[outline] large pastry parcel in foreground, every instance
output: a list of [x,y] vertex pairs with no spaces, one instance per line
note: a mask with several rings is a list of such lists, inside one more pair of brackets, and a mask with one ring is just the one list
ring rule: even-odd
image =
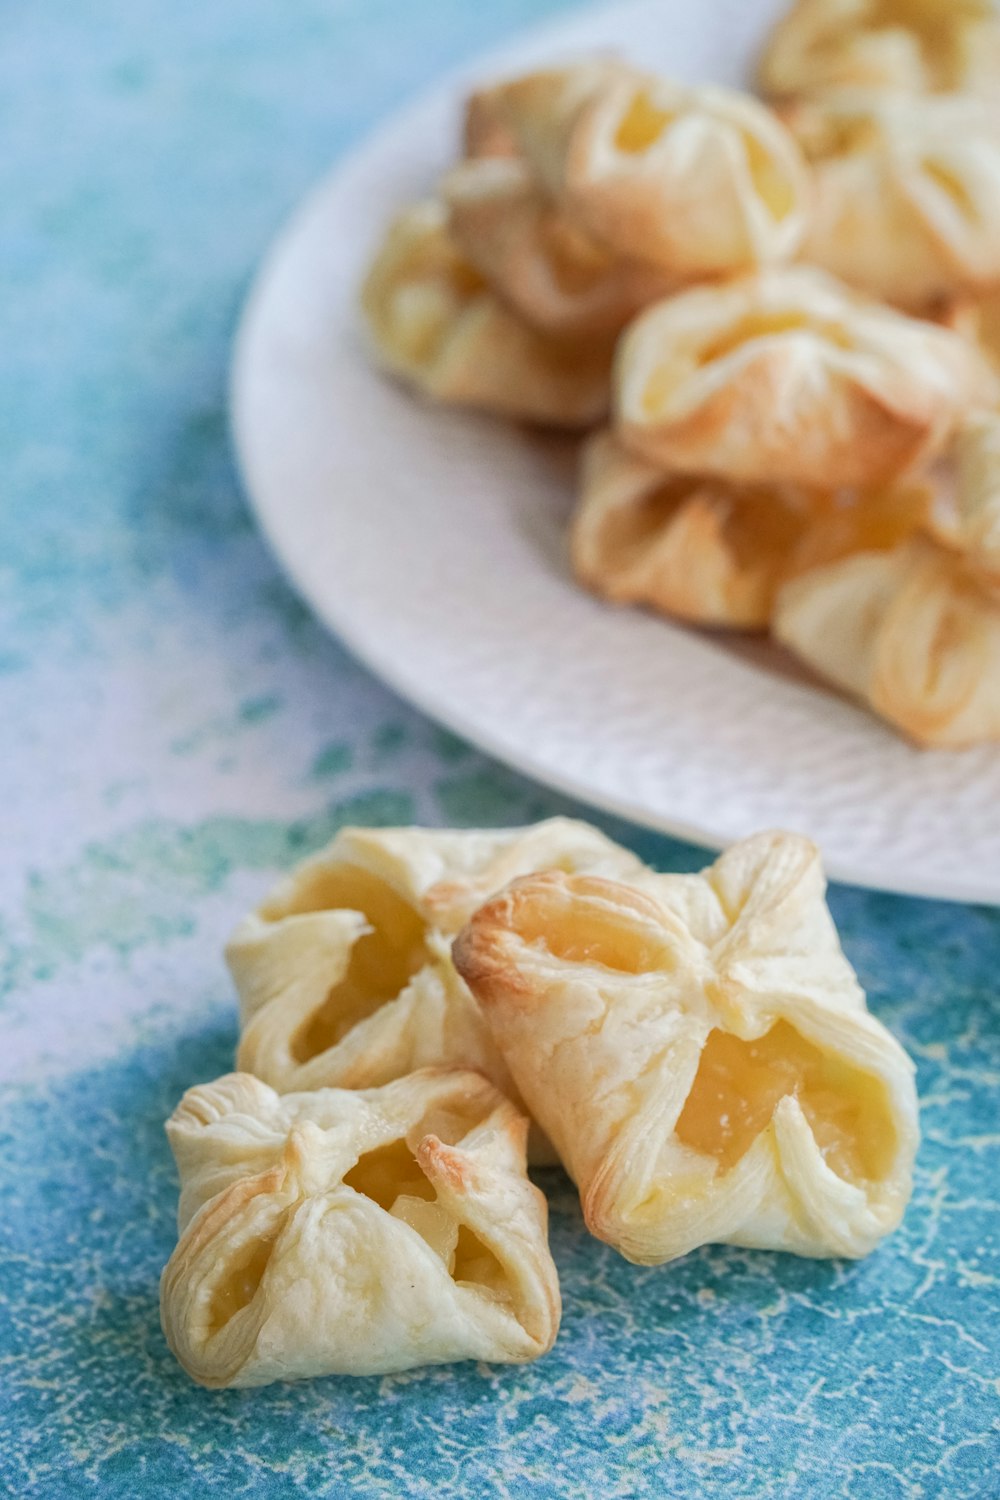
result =
[[763,834],[736,845],[699,876],[649,876],[640,885],[548,872],[518,880],[478,912],[455,943],[456,966],[472,988],[525,1100],[553,1141],[579,1188],[587,1227],[634,1261],[657,1264],[713,1241],[817,1255],[863,1256],[898,1225],[909,1197],[918,1125],[912,1063],[883,1026],[871,1016],[826,907],[818,853],[807,840],[788,834]]
[[468,1358],[504,1362],[528,1361],[549,1349],[559,1328],[560,1303],[557,1276],[547,1245],[547,1204],[525,1173],[526,1119],[477,1073],[424,1071],[377,1090],[355,1093],[332,1089],[282,1096],[248,1074],[235,1074],[188,1091],[166,1127],[181,1176],[180,1240],[161,1278],[161,1319],[170,1347],[193,1378],[207,1386],[248,1386],[327,1373],[372,1374]]

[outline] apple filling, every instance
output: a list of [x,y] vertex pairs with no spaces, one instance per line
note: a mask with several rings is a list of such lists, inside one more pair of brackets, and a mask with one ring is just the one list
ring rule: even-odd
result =
[[266,1233],[253,1239],[242,1250],[226,1275],[213,1290],[209,1306],[208,1321],[210,1333],[215,1334],[228,1324],[235,1315],[251,1303],[262,1282],[277,1241],[287,1221],[290,1210],[284,1210]]
[[506,1294],[506,1277],[500,1262],[467,1225],[461,1224],[438,1202],[435,1188],[422,1170],[405,1141],[398,1140],[363,1155],[344,1177],[344,1184],[375,1202],[390,1215],[408,1224],[440,1258],[455,1281],[474,1284],[500,1296]]
[[637,155],[647,150],[655,144],[676,117],[676,112],[664,109],[657,105],[648,89],[640,89],[633,95],[628,107],[619,121],[614,138],[614,147],[624,154]]
[[798,1100],[826,1162],[837,1175],[850,1182],[878,1181],[889,1172],[895,1148],[895,1132],[883,1085],[865,1072],[835,1056],[825,1053],[801,1036],[788,1022],[780,1021],[762,1036],[749,1042],[716,1028],[709,1033],[696,1076],[674,1131],[681,1143],[717,1161],[720,1173],[732,1169],[770,1122],[779,1101],[789,1094]]
[[[321,1006],[312,1014],[291,1041],[291,1052],[295,1063],[304,1064],[339,1042],[357,1025],[400,994],[413,976],[429,961],[425,924],[417,912],[383,881],[360,868],[348,864],[317,870],[291,907],[283,906],[278,916],[327,910],[345,909],[362,913],[371,928],[354,942],[346,972],[331,988]],[[265,916],[276,915],[265,909]]]

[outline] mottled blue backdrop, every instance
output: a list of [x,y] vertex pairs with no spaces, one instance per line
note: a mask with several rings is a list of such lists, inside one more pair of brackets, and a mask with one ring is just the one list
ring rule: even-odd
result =
[[[710,1248],[667,1270],[637,1270],[586,1237],[566,1181],[547,1177],[566,1316],[555,1352],[532,1369],[459,1368],[214,1395],[194,1388],[169,1356],[157,1324],[157,1276],[172,1244],[175,1183],[161,1123],[185,1087],[230,1066],[236,1015],[219,948],[232,922],[284,866],[347,821],[520,822],[569,806],[491,763],[409,711],[357,668],[296,604],[255,533],[236,483],[227,444],[224,387],[229,338],[255,260],[300,194],[371,123],[436,72],[559,6],[550,0],[211,0],[10,0],[0,13],[0,488],[0,1081],[0,1493],[29,1497],[376,1496],[757,1497],[948,1497],[1000,1495],[998,1242],[999,913],[835,890],[833,907],[875,1009],[917,1057],[924,1123],[915,1199],[901,1233],[860,1266]],[[698,851],[604,824],[665,867],[697,867]]]

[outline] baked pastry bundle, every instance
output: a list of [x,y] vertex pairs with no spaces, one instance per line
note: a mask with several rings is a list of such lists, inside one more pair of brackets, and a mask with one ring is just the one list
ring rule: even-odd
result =
[[676,294],[647,309],[627,330],[618,349],[615,385],[615,428],[625,445],[671,468],[752,483],[794,483],[815,487],[881,484],[911,470],[940,451],[964,410],[990,387],[981,356],[954,332],[870,301],[812,267],[761,273]]
[[[517,1100],[508,1070],[450,956],[451,942],[465,921],[484,900],[519,875],[550,868],[629,878],[642,871],[640,860],[593,828],[572,819],[555,818],[526,829],[491,831],[445,831],[419,828],[342,830],[326,848],[297,867],[232,934],[225,953],[240,999],[241,1033],[236,1065],[282,1091],[330,1087],[376,1087],[425,1066],[476,1068]],[[537,1134],[532,1140],[532,1160],[552,1162],[551,1147]]]
[[206,1386],[250,1386],[322,1374],[375,1374],[464,1358],[517,1363],[545,1354],[559,1330],[560,1288],[547,1243],[547,1202],[527,1176],[528,1106],[580,1188],[588,1228],[633,1260],[661,1262],[713,1241],[812,1254],[863,1256],[897,1225],[907,1202],[917,1129],[911,1064],[871,1015],[829,917],[816,849],[793,834],[765,834],[738,844],[699,876],[658,875],[590,826],[557,818],[528,829],[453,832],[415,829],[346,829],[321,853],[303,862],[238,928],[227,950],[244,1011],[237,1072],[189,1090],[166,1125],[180,1178],[179,1239],[161,1278],[161,1317],[169,1346],[192,1377]]
[[780,590],[793,576],[862,551],[884,551],[933,523],[936,490],[924,481],[899,482],[881,487],[839,491],[815,490],[789,484],[752,485],[665,468],[629,451],[607,430],[590,438],[584,451],[580,499],[571,528],[571,558],[578,577],[597,592],[618,603],[648,604],[664,613],[703,626],[760,631],[770,625]]
[[179,1241],[161,1278],[162,1321],[170,1347],[192,1377],[206,1386],[246,1386],[323,1374],[374,1374],[467,1358],[509,1363],[533,1359],[551,1347],[559,1327],[559,1285],[547,1242],[545,1198],[525,1175],[526,1119],[489,1082],[474,1072],[427,1070],[362,1093],[336,1089],[280,1095],[256,1078],[240,1072],[188,1091],[166,1126],[181,1178]]
[[881,97],[861,92],[802,102],[784,116],[812,163],[812,210],[801,256],[870,294],[921,312],[937,303],[1000,285],[1000,117],[995,104],[963,95]]
[[480,273],[461,253],[448,230],[446,207],[436,200],[427,200],[404,211],[393,223],[367,277],[362,300],[377,354],[384,366],[435,400],[565,428],[593,426],[608,410],[613,344],[606,338],[583,341],[561,338],[524,322],[490,290]]
[[699,876],[650,876],[636,884],[554,871],[521,878],[479,910],[455,943],[455,964],[475,994],[516,1081],[577,1183],[587,1227],[634,1261],[657,1265],[710,1240],[812,1255],[862,1256],[898,1224],[911,1192],[911,1171],[918,1131],[912,1064],[892,1037],[870,1014],[827,911],[817,850],[794,835],[770,834],[742,841]]
[[863,700],[917,743],[955,749],[1000,740],[1000,413],[978,414],[967,419],[953,442],[950,473],[938,474],[920,525],[908,530],[904,509],[894,535],[888,531],[875,546],[867,537],[855,545],[799,557],[798,574],[789,577],[777,594],[773,623],[776,637],[837,686]]
[[570,429],[595,425],[606,415],[611,395],[611,363],[615,337],[639,310],[684,282],[790,260],[807,232],[807,172],[801,152],[790,132],[763,103],[727,89],[681,87],[615,60],[600,58],[497,83],[470,96],[464,130],[464,158],[441,182],[438,196],[405,210],[389,228],[365,279],[361,300],[376,358],[385,368],[437,402],[475,407],[538,425]]
[[774,108],[735,90],[681,84],[605,55],[486,84],[467,98],[460,162],[441,180],[436,198],[407,210],[387,232],[361,297],[379,362],[432,399],[580,432],[596,428],[582,449],[578,502],[569,527],[569,562],[591,592],[707,628],[771,632],[832,686],[855,697],[917,745],[954,748],[1000,739],[996,580],[962,533],[972,485],[963,434],[1000,413],[1000,116],[991,85],[1000,79],[1000,16],[988,0],[798,0],[766,45],[758,77]]
[[759,64],[758,79],[765,96],[791,96],[852,87],[909,93],[973,91],[988,96],[1000,81],[1000,21],[994,0],[796,0],[769,38]]

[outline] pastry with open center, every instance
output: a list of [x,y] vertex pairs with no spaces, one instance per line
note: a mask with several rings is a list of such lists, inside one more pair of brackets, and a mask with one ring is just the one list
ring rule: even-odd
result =
[[489,289],[483,277],[458,250],[448,233],[446,208],[429,199],[406,210],[393,222],[368,272],[362,291],[362,307],[380,364],[434,400],[447,404],[472,407],[542,425],[571,428],[592,426],[604,416],[610,401],[611,339],[556,338],[524,323]]
[[945,463],[930,478],[933,501],[918,529],[885,538],[887,545],[845,548],[838,557],[802,548],[796,575],[778,592],[774,620],[775,635],[788,647],[835,685],[868,703],[880,715],[919,744],[953,749],[1000,740],[1000,413],[984,410],[969,414],[960,427]]
[[805,233],[808,205],[808,178],[798,146],[777,118],[757,100],[726,88],[684,86],[619,65],[606,67],[597,77],[569,72],[529,75],[508,85],[502,97],[503,114],[531,170],[549,195],[599,242],[626,256],[650,263],[675,281],[729,273],[790,259]]
[[[342,830],[327,848],[300,864],[233,933],[225,953],[240,996],[241,1035],[236,1065],[283,1091],[331,1086],[361,1088],[382,1084],[417,1068],[435,1065],[477,1068],[509,1093],[510,1075],[468,990],[451,963],[450,943],[477,906],[515,877],[542,868],[597,872],[629,879],[645,868],[636,857],[581,821],[552,819],[526,829],[458,832],[415,828]],[[533,1136],[532,1160],[553,1160],[549,1144]]]
[[1000,29],[995,0],[797,0],[770,36],[757,73],[763,92],[780,96],[855,86],[909,92],[974,90],[988,96],[1000,80]]
[[863,1256],[898,1225],[910,1195],[918,1119],[911,1062],[889,1033],[866,1009],[864,995],[842,950],[824,898],[825,886],[816,849],[806,839],[775,832],[741,841],[701,875],[646,876],[640,884],[553,872],[523,877],[477,912],[455,943],[455,962],[479,1002],[518,1086],[557,1146],[579,1189],[587,1227],[635,1262],[663,1263],[709,1241],[779,1249],[811,1256]]
[[525,1175],[526,1119],[479,1074],[430,1070],[364,1093],[329,1089],[282,1096],[248,1074],[232,1074],[188,1091],[166,1127],[181,1177],[179,1240],[160,1282],[162,1322],[170,1347],[192,1377],[206,1386],[249,1386],[324,1374],[383,1374],[416,1366],[470,1358],[507,1363],[531,1360],[550,1349],[559,1327],[560,1303],[556,1271],[548,1249],[546,1200]]
[[801,256],[871,295],[920,311],[942,299],[993,288],[1000,282],[1000,119],[995,108],[978,99],[958,97],[874,97],[862,92],[804,104],[788,116],[813,165],[813,209]]
[[993,391],[993,377],[980,353],[956,333],[868,301],[817,269],[796,266],[684,291],[645,310],[625,332],[616,357],[615,403],[618,434],[627,447],[667,467],[757,484],[798,484],[811,487],[881,485],[939,452],[955,428],[961,412]]

